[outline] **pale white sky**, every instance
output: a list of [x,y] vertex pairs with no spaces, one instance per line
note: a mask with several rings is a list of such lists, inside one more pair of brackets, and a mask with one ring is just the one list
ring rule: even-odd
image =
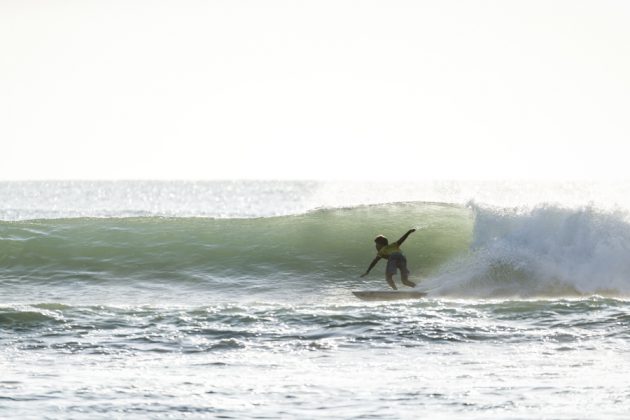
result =
[[25,179],[227,179],[231,178],[330,179],[449,179],[562,178],[630,179],[630,1],[506,1],[408,1],[324,0],[310,1],[58,0],[0,0],[0,180]]

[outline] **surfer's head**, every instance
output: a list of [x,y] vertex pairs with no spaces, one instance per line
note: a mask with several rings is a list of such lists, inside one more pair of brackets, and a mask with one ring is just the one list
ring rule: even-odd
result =
[[382,235],[378,235],[374,240],[377,250],[379,250],[383,247],[388,245],[388,239]]

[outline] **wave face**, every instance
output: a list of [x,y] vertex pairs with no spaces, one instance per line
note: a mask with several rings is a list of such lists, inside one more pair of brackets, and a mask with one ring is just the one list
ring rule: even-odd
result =
[[77,281],[129,283],[135,281],[178,283],[218,289],[245,288],[251,291],[283,288],[303,290],[342,286],[363,272],[375,254],[373,239],[377,234],[385,234],[395,240],[413,225],[421,229],[406,242],[404,248],[410,260],[410,269],[429,273],[468,248],[472,226],[469,210],[463,207],[426,203],[399,203],[395,204],[312,211],[301,215],[244,219],[173,218],[113,218],[101,219],[85,218],[29,221],[0,222],[0,264],[3,268],[2,278],[17,282],[58,283],[62,284]]
[[540,206],[530,210],[485,208],[477,205],[461,206],[433,203],[414,202],[315,210],[304,214],[273,217],[225,219],[191,218],[82,218],[0,222],[0,261],[3,284],[16,286],[88,283],[105,287],[113,285],[150,285],[154,293],[162,285],[180,284],[178,289],[165,289],[169,295],[181,291],[181,299],[189,299],[191,289],[211,290],[216,294],[242,295],[281,294],[289,299],[306,294],[317,296],[358,288],[385,288],[382,262],[366,280],[358,278],[374,256],[373,237],[383,233],[393,241],[411,227],[419,228],[403,246],[414,279],[421,282],[419,287],[435,296],[490,298],[518,298],[592,295],[623,296],[630,294],[630,227],[626,212],[602,211],[591,208],[568,209],[555,206]]

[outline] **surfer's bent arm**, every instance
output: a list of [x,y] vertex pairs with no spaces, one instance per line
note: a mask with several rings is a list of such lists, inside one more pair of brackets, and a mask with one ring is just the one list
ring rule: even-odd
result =
[[366,276],[377,263],[381,258],[380,256],[376,256],[370,264],[366,272],[362,275],[360,276],[362,277]]
[[407,238],[410,234],[416,231],[416,229],[411,229],[403,235],[397,242],[398,245],[400,246]]

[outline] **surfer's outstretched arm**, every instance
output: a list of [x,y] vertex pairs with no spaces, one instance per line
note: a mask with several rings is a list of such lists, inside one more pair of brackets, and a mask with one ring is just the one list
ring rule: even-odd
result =
[[407,238],[410,234],[416,231],[416,229],[411,229],[403,235],[396,243],[400,246]]
[[376,256],[372,262],[370,264],[366,272],[359,277],[365,277],[377,263],[381,258],[382,257]]

